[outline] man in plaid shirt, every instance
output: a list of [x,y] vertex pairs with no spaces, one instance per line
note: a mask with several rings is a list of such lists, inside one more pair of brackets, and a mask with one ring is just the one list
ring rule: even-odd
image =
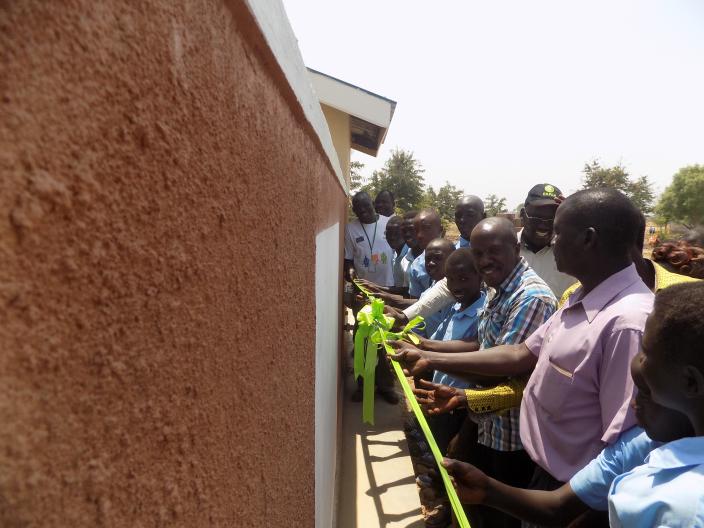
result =
[[[557,300],[549,287],[528,265],[520,255],[520,249],[512,223],[506,219],[494,217],[481,221],[471,233],[471,247],[475,262],[484,281],[491,290],[482,312],[478,330],[478,344],[443,342],[444,346],[470,349],[486,349],[501,345],[521,344],[555,312]],[[479,418],[478,445],[473,451],[472,462],[490,476],[508,484],[526,487],[534,471],[534,464],[522,448],[519,431],[519,407],[499,415],[489,415]],[[476,506],[471,513],[473,527],[505,527],[520,526],[520,521],[501,512],[487,507]],[[477,379],[487,385],[496,384],[499,378]],[[412,347],[406,343],[397,343],[401,350]]]

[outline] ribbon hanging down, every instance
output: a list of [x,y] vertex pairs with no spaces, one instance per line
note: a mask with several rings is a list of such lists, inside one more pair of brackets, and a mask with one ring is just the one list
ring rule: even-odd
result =
[[[363,377],[363,422],[374,424],[374,402],[375,374],[378,347],[382,346],[388,355],[394,355],[394,350],[388,345],[387,340],[400,340],[405,338],[417,345],[420,339],[411,331],[416,328],[422,328],[423,318],[419,316],[410,321],[399,333],[390,331],[395,320],[384,313],[384,302],[355,281],[356,286],[366,295],[370,302],[361,309],[357,316],[358,327],[354,342],[354,378]],[[448,474],[442,463],[443,456],[439,449],[419,404],[399,363],[392,360],[392,366],[407,399],[424,435],[435,460],[449,499],[452,509],[461,528],[471,528],[467,518]]]

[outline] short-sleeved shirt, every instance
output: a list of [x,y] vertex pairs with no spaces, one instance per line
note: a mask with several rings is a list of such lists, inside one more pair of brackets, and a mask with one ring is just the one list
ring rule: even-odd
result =
[[614,443],[605,447],[600,454],[574,475],[569,482],[571,488],[581,501],[594,510],[607,511],[609,491],[612,484],[618,476],[626,473],[643,464],[650,452],[663,444],[650,439],[641,427],[634,427],[622,433]]
[[394,286],[393,267],[393,260],[394,252],[386,240],[385,234],[386,226],[389,218],[379,214],[376,223],[363,224],[357,219],[347,224],[345,232],[345,248],[344,259],[353,261],[355,272],[359,278],[365,279],[382,286]]
[[465,247],[470,247],[470,241],[461,236],[459,238],[455,245],[455,248],[458,249]]
[[[512,272],[498,288],[490,292],[481,315],[478,331],[478,336],[481,350],[505,344],[521,344],[552,315],[556,308],[557,300],[548,286],[530,267],[522,257]],[[514,451],[522,449],[519,430],[519,408],[512,408],[504,414],[481,416],[478,425],[478,442],[492,449],[502,451]]]
[[576,281],[574,277],[558,271],[556,265],[554,255],[554,250],[552,245],[547,245],[535,253],[521,240],[522,230],[518,234],[520,245],[520,255],[525,258],[530,267],[546,282],[551,289],[558,300],[560,299],[566,289]]
[[[486,299],[486,294],[482,291],[476,301],[462,311],[461,303],[456,303],[432,336],[432,339],[445,341],[466,339],[477,335],[479,320],[479,315]],[[467,381],[456,378],[440,371],[435,371],[433,378],[433,382],[451,386],[457,388],[470,388],[473,384]]]
[[393,268],[394,286],[399,287],[408,287],[408,275],[403,265],[406,260],[406,256],[410,251],[407,245],[404,245],[399,253],[394,252],[393,263],[392,270]]
[[411,297],[420,298],[420,295],[431,286],[432,280],[426,270],[425,263],[425,250],[419,256],[414,259],[410,267],[409,276],[409,294]]
[[645,322],[651,310],[654,296],[640,278],[633,264],[605,279],[584,297],[579,289],[569,302],[534,333],[525,343],[528,349],[537,356],[537,363],[524,391],[521,409],[521,439],[526,450],[534,461],[559,481],[567,481],[624,431],[636,424],[630,404],[634,387],[630,372],[630,361],[639,351]]
[[645,463],[618,477],[614,481],[609,492],[609,516],[610,526],[617,528],[664,527],[673,528],[704,527],[704,436],[680,439],[663,445],[653,450],[648,456]]

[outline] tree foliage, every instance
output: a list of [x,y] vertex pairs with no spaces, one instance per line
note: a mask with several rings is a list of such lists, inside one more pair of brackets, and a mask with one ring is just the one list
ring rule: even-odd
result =
[[659,216],[667,222],[672,221],[677,221],[689,226],[697,224],[704,224],[704,165],[694,165],[681,168],[674,176],[671,184],[666,188],[659,201],[656,210]]
[[400,149],[394,149],[382,169],[374,171],[368,183],[361,188],[374,197],[381,190],[388,189],[394,193],[397,208],[406,211],[418,207],[424,199],[424,170],[419,161],[414,158],[413,153]]
[[499,198],[496,194],[489,194],[484,200],[485,210],[487,217],[495,216],[501,213],[506,212],[506,198],[504,197]]
[[633,180],[625,167],[621,164],[611,167],[602,167],[598,161],[595,160],[590,163],[585,164],[583,171],[584,176],[583,183],[583,189],[606,187],[614,188],[622,192],[631,199],[636,206],[644,213],[650,213],[653,209],[654,195],[651,184],[646,175]]
[[422,203],[422,207],[431,207],[437,210],[442,220],[447,223],[454,222],[454,216],[455,206],[464,193],[463,190],[459,189],[447,182],[436,192],[431,186],[427,187]]
[[364,163],[357,161],[350,161],[350,191],[353,193],[360,191],[364,184],[364,178],[361,173],[361,171],[364,167]]

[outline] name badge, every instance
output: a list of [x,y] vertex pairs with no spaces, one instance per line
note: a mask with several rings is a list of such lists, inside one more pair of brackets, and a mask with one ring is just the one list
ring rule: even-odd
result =
[[364,241],[364,237],[362,236],[355,238],[355,242],[362,242]]

